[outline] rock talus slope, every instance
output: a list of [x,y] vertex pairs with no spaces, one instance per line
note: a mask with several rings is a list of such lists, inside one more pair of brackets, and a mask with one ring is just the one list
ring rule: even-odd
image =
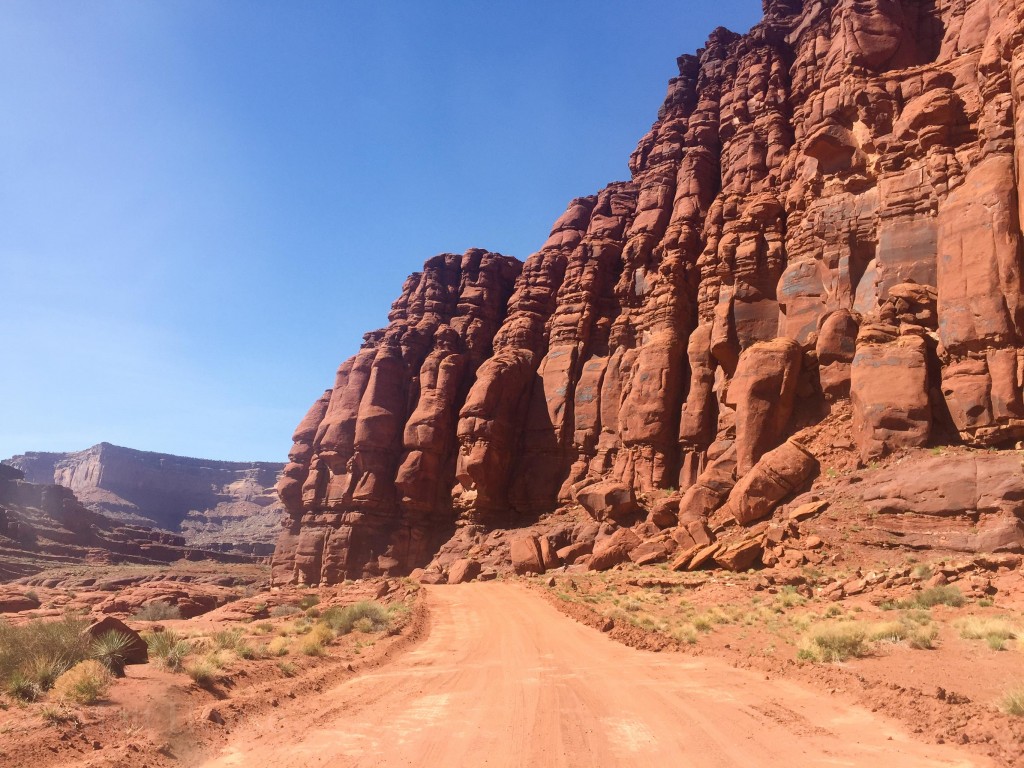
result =
[[1021,275],[1024,153],[1024,7],[1010,0],[764,0],[764,20],[743,36],[719,27],[696,55],[681,56],[656,122],[629,159],[630,179],[571,202],[540,250],[523,263],[481,251],[435,257],[407,282],[386,329],[373,333],[301,423],[279,490],[290,517],[273,558],[276,580],[319,582],[422,566],[457,525],[489,529],[526,525],[594,485],[628,495],[675,494],[681,527],[700,520],[752,523],[816,473],[815,457],[797,432],[826,418],[836,403],[850,401],[854,447],[865,464],[901,449],[945,443],[1004,447],[1024,438],[1024,283]]

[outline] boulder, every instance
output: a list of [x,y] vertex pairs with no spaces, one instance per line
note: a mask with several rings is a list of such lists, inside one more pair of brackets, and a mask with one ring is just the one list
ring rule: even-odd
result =
[[633,489],[617,482],[608,480],[595,483],[588,485],[576,492],[575,500],[596,520],[602,521],[609,520],[621,523],[630,521],[640,510]]
[[479,575],[481,571],[481,565],[476,560],[464,558],[456,561],[452,564],[449,570],[447,579],[449,584],[458,584],[471,581]]
[[769,515],[781,500],[800,489],[818,470],[818,461],[801,443],[791,439],[772,451],[766,453],[750,472],[737,483],[722,510],[722,515],[733,518],[743,526]]
[[513,570],[517,574],[544,574],[545,569],[539,543],[536,536],[529,535],[515,538],[511,541],[510,552]]
[[592,571],[603,571],[628,560],[630,552],[641,544],[640,540],[629,528],[619,528],[614,534],[603,541],[595,549],[588,563],[588,569]]

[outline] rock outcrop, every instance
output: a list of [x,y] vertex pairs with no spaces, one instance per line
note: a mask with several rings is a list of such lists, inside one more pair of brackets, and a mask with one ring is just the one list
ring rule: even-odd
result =
[[263,556],[271,554],[279,532],[284,506],[278,499],[274,485],[284,465],[264,462],[224,462],[147,452],[102,443],[85,450],[71,453],[30,452],[7,459],[4,463],[22,470],[30,483],[61,485],[71,489],[88,508],[124,523],[157,528],[181,534],[188,546],[211,550],[245,553]]
[[190,547],[182,536],[165,531],[121,522],[87,508],[70,489],[59,485],[43,485],[26,482],[20,470],[0,464],[0,582],[31,575],[55,565],[90,563],[168,563],[180,560],[217,560],[225,562],[248,562],[254,560],[252,556],[201,550]]
[[[851,400],[855,449],[865,463],[899,450],[944,443],[1005,447],[1024,437],[1024,285],[1021,273],[1024,157],[1024,8],[1012,0],[765,0],[765,19],[744,36],[717,28],[697,55],[681,57],[656,122],[629,159],[630,179],[571,202],[540,249],[523,263],[480,251],[436,257],[408,281],[385,330],[374,332],[300,424],[279,491],[292,518],[273,558],[275,580],[319,583],[422,566],[457,525],[478,531],[525,526],[557,506],[623,487],[641,500],[664,492],[677,496],[679,520],[745,524],[761,518],[812,478],[818,463],[794,433],[825,418],[838,401]],[[740,568],[757,554],[746,545],[717,556]]]

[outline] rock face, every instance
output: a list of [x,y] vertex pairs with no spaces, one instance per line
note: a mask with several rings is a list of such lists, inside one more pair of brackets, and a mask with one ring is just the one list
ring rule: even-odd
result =
[[57,485],[42,485],[26,482],[22,471],[0,464],[0,582],[31,575],[54,565],[84,563],[168,563],[180,560],[217,560],[227,562],[248,562],[256,559],[247,555],[197,550],[188,546],[182,536],[164,531],[120,522],[89,509],[79,501],[70,489]]
[[102,443],[85,450],[72,453],[52,453],[32,452],[6,459],[5,463],[24,471],[27,482],[61,485],[71,489],[87,507],[122,522],[180,532],[190,547],[269,556],[279,533],[284,506],[278,498],[273,486],[284,465],[272,463],[222,462],[140,451]]
[[[687,523],[719,514],[743,523],[759,518],[817,471],[813,456],[792,435],[826,416],[837,401],[851,399],[855,447],[865,463],[895,451],[939,442],[1002,447],[1024,437],[1024,319],[1020,189],[1024,168],[1024,8],[1012,0],[764,0],[765,19],[744,36],[717,28],[697,55],[681,57],[656,122],[629,159],[630,179],[571,202],[540,250],[523,263],[480,251],[436,257],[408,281],[385,330],[374,332],[299,426],[280,490],[292,520],[274,555],[275,580],[318,582],[421,566],[457,524],[485,530],[525,525],[597,483],[611,483],[643,498],[659,491],[679,492],[679,518]],[[749,558],[745,548],[730,560],[737,568]],[[754,498],[768,488],[770,505]]]

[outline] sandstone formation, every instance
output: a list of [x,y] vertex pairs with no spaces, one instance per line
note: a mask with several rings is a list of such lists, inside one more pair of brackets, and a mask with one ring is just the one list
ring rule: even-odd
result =
[[211,559],[226,562],[249,562],[253,556],[200,550],[189,547],[182,536],[138,525],[122,523],[89,509],[81,503],[70,489],[59,485],[42,485],[25,482],[22,471],[6,465],[0,465],[0,582],[33,574],[55,565],[86,563],[168,563],[183,559],[190,560]]
[[[314,583],[422,567],[457,526],[464,541],[488,542],[487,531],[529,525],[544,513],[578,500],[600,517],[616,517],[617,501],[632,496],[651,507],[649,538],[664,526],[751,524],[810,481],[819,464],[796,430],[811,427],[849,399],[853,417],[849,440],[865,464],[897,451],[938,444],[1008,447],[1024,436],[1024,284],[1021,272],[1024,157],[1024,8],[1011,0],[764,0],[764,20],[743,36],[719,27],[698,54],[682,56],[657,120],[629,160],[630,179],[571,202],[540,249],[523,263],[481,251],[435,257],[407,282],[386,329],[372,333],[299,426],[279,490],[291,519],[273,558],[275,580]],[[740,568],[756,560],[760,548],[738,542],[730,551],[709,543],[686,559]],[[600,564],[626,556],[632,542],[625,535],[588,556]],[[522,569],[532,570],[542,555],[538,546],[517,545]],[[668,505],[651,503],[666,494],[678,500],[675,521]]]
[[3,462],[22,470],[30,483],[57,484],[71,489],[88,508],[123,522],[181,533],[189,546],[205,549],[261,555],[271,555],[283,514],[283,507],[273,487],[283,465],[263,462],[222,462],[141,451],[101,443],[86,450],[72,453],[31,452],[13,457]]

